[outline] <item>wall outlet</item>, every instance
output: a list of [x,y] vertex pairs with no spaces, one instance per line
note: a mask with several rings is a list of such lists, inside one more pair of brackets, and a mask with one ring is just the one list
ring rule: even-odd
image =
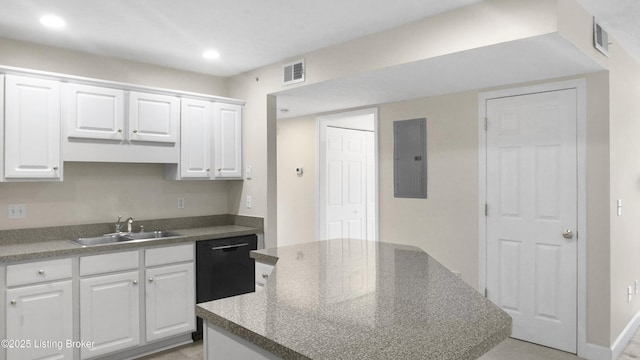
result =
[[247,166],[246,168],[245,175],[246,180],[251,180],[252,178],[252,168],[251,166]]
[[246,195],[246,207],[247,209],[251,209],[252,207],[252,197],[248,195],[247,197]]
[[9,205],[8,206],[8,219],[21,219],[26,217],[26,205],[24,204],[11,204]]
[[178,197],[177,201],[177,205],[178,209],[184,209],[184,198],[180,197]]
[[627,295],[627,301],[630,302],[631,302],[633,292],[632,287],[633,286],[629,286],[628,288]]

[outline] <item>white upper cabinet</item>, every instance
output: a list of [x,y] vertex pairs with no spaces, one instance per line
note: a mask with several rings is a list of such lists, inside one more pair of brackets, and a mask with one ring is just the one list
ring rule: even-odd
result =
[[124,92],[123,90],[70,83],[66,85],[66,100],[67,136],[71,138],[82,138],[112,140],[116,140],[120,141],[124,140],[124,117],[125,113],[124,106]]
[[129,92],[129,139],[133,141],[140,141],[166,143],[176,143],[180,119],[180,99],[174,96],[137,92]]
[[212,129],[212,116],[211,103],[207,101],[188,99],[181,99],[181,141],[180,174],[180,178],[194,178],[207,179],[211,177],[212,157],[211,145]]
[[218,179],[242,179],[242,105],[215,102],[213,106],[214,110],[214,174],[213,178]]
[[62,167],[60,141],[61,134],[60,125],[61,113],[60,82],[56,81],[10,75],[6,75],[5,98],[5,175],[5,179],[62,179]]

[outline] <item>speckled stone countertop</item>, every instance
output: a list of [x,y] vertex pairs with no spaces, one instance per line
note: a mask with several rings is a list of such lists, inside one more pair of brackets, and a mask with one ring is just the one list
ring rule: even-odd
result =
[[386,243],[355,240],[331,240],[258,251],[252,256],[262,262],[278,260],[263,291],[198,304],[196,314],[208,322],[239,336],[285,359],[476,359],[509,336],[511,332],[511,317],[462,281],[423,251],[415,247]]
[[[0,264],[21,261],[113,251],[179,243],[247,235],[262,233],[262,219],[256,218],[244,218],[239,220],[234,216],[211,216],[171,219],[151,220],[136,222],[140,224],[145,224],[145,228],[151,230],[161,229],[177,233],[177,237],[155,239],[140,241],[121,242],[102,245],[84,247],[71,241],[74,238],[85,236],[97,236],[111,231],[112,224],[100,224],[9,230],[0,231]],[[233,221],[237,224],[228,224]]]

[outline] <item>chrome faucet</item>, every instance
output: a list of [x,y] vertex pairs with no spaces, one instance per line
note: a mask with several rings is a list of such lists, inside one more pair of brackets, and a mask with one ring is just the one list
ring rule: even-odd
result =
[[121,222],[122,216],[120,215],[118,215],[118,218],[116,223],[115,224],[115,233],[120,233],[121,226]]

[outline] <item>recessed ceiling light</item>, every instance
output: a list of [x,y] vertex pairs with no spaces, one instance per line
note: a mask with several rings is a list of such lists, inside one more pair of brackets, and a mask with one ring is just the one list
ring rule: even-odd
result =
[[45,26],[51,28],[58,29],[64,27],[66,23],[65,22],[62,18],[56,15],[50,14],[46,15],[45,15],[40,18],[40,23]]
[[214,50],[207,50],[203,52],[202,56],[206,59],[216,59],[220,57],[220,53],[218,51]]

